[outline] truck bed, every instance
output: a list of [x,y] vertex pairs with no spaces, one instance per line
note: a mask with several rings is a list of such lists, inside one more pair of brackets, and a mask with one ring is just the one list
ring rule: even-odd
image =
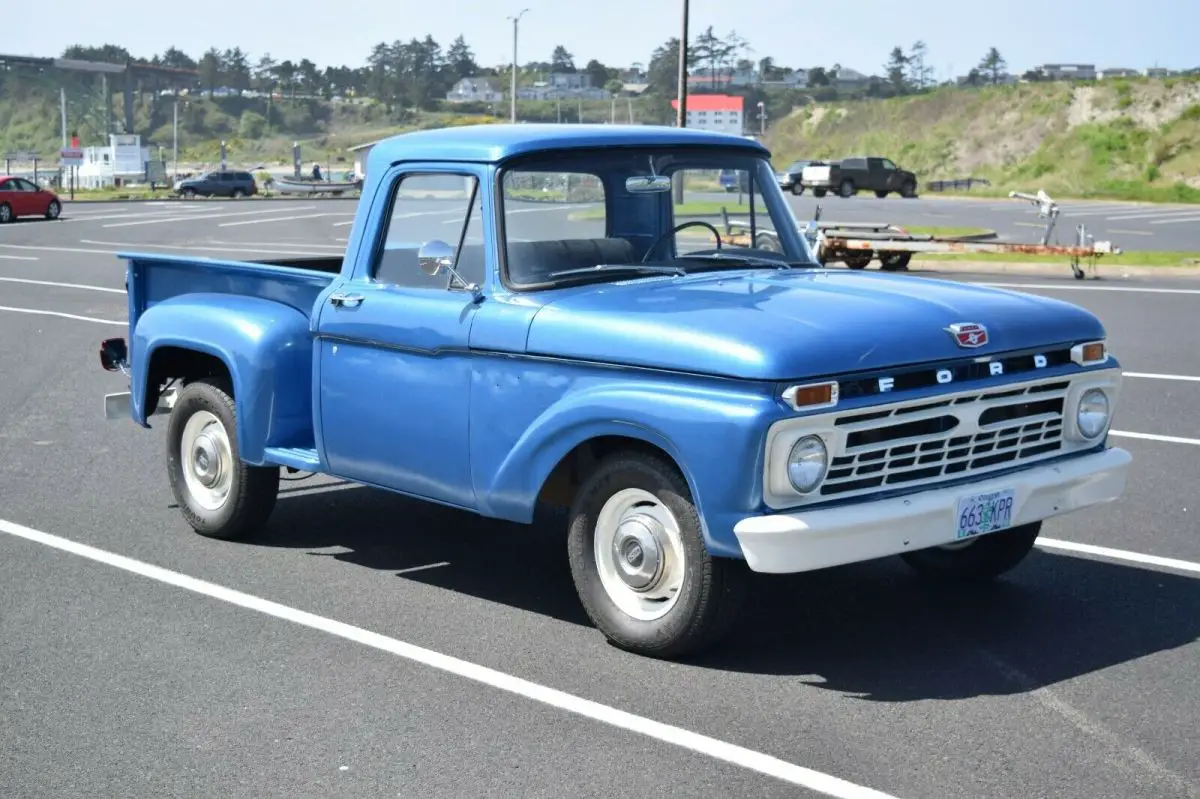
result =
[[250,260],[230,260],[160,254],[118,253],[129,264],[127,289],[130,296],[130,330],[134,329],[141,314],[158,303],[186,294],[225,294],[255,297],[280,302],[307,316],[311,313],[315,300],[341,270],[342,256],[324,256],[305,258]]

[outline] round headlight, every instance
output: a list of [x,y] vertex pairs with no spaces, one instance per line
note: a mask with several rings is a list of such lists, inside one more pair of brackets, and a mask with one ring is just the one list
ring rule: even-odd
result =
[[1108,423],[1110,408],[1107,396],[1101,389],[1093,388],[1085,392],[1080,400],[1077,412],[1077,424],[1081,435],[1088,439],[1093,439],[1100,435]]
[[796,442],[790,451],[787,464],[788,479],[799,493],[807,493],[815,489],[824,478],[828,464],[827,450],[821,438],[814,435],[808,435]]

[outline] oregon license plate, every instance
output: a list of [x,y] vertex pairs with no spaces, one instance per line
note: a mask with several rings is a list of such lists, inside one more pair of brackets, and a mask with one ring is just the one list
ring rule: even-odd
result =
[[957,510],[957,524],[956,539],[962,539],[1006,529],[1012,525],[1015,493],[1011,488],[987,493],[960,498]]

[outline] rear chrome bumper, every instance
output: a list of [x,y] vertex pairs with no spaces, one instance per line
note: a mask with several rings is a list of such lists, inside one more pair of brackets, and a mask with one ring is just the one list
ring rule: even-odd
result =
[[795,573],[879,558],[956,542],[959,499],[997,491],[1013,491],[1012,528],[1114,500],[1123,493],[1132,456],[1123,449],[1111,448],[1104,451],[954,487],[934,489],[910,495],[804,512],[775,514],[744,518],[733,527],[748,566],[755,572]]
[[[122,392],[106,394],[104,398],[104,415],[106,420],[123,419],[132,418],[132,392]],[[177,389],[172,388],[164,392],[160,398],[154,412],[150,415],[154,416],[161,415],[168,415],[173,408],[178,395]]]

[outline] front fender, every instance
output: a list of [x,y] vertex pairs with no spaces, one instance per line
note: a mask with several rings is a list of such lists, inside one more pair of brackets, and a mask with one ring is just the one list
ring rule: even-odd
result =
[[777,403],[766,393],[757,393],[744,387],[719,389],[691,387],[674,383],[641,380],[598,383],[567,393],[547,408],[527,428],[502,459],[489,484],[479,494],[488,514],[517,521],[530,521],[540,489],[557,464],[580,443],[602,436],[623,436],[655,445],[672,457],[683,473],[702,521],[706,545],[714,555],[741,556],[729,521],[757,507],[760,492],[762,448],[769,415],[780,413]]
[[238,422],[237,438],[241,457],[250,464],[262,465],[265,447],[313,446],[312,391],[312,346],[308,317],[281,303],[255,297],[220,294],[188,294],[159,302],[141,314],[131,338],[131,376],[132,410],[135,421],[145,425],[151,368],[156,353],[168,346],[214,356],[224,363],[232,382]]

